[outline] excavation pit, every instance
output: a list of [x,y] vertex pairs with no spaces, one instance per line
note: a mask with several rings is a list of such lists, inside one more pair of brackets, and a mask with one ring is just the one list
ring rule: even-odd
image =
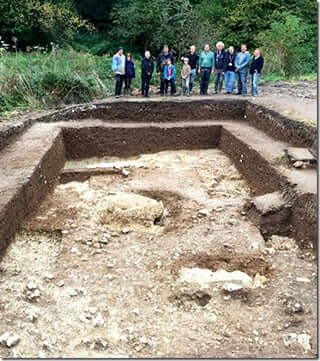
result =
[[[313,149],[315,145],[315,134],[311,128],[303,126],[245,101],[197,101],[177,102],[166,102],[101,104],[72,108],[56,113],[33,124],[20,134],[13,133],[12,137],[1,143],[1,184],[0,241],[2,251],[0,292],[3,296],[0,304],[3,317],[0,322],[1,330],[17,333],[21,341],[14,347],[0,346],[0,355],[4,357],[241,357],[310,357],[316,353],[316,266],[312,247],[316,246],[316,170],[309,168],[297,169],[281,161],[286,149],[294,147]],[[259,209],[247,210],[247,205],[257,197],[275,193],[282,197],[281,207],[285,204],[288,227],[279,235],[291,237],[300,248],[270,250],[261,231]],[[193,268],[229,272],[243,272],[253,279],[258,275],[267,279],[262,286],[240,294],[230,292],[233,287],[185,290],[178,281],[181,270]],[[313,351],[286,347],[282,339],[290,332],[311,334]],[[288,315],[282,301],[286,295],[293,297],[304,311]],[[270,225],[267,236],[273,237],[278,231]]]

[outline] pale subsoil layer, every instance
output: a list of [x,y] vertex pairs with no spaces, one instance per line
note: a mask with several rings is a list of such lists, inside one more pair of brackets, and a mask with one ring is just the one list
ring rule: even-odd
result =
[[[229,159],[218,149],[169,151],[126,159],[95,159],[68,163],[66,168],[115,166],[125,169],[124,173],[95,176],[84,182],[71,182],[59,185],[47,197],[36,212],[25,224],[8,249],[1,264],[0,275],[0,333],[11,331],[20,337],[20,342],[11,349],[0,345],[0,356],[5,357],[267,357],[315,357],[317,348],[316,324],[317,320],[316,266],[312,254],[294,247],[281,251],[267,249],[259,231],[247,219],[242,207],[250,197],[249,188]],[[112,224],[101,224],[100,215],[108,195],[119,192],[139,194],[162,202],[165,209],[163,218],[150,227],[136,228],[129,222],[121,231]],[[258,273],[268,279],[262,287],[246,290],[242,293],[226,294],[218,284],[204,290],[197,290],[197,285],[180,284],[179,276],[182,268],[204,268],[209,270],[242,271],[254,278]],[[284,340],[290,333],[311,335],[311,351],[305,351],[298,342],[285,345]],[[28,284],[32,294],[35,288],[41,291],[28,298],[25,289]],[[292,302],[300,307],[291,307]]]

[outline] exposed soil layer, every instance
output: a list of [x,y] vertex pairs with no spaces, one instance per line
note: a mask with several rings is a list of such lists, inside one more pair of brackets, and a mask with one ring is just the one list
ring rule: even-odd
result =
[[[283,251],[267,248],[258,228],[249,220],[243,208],[251,197],[249,186],[230,159],[218,149],[167,151],[122,159],[112,158],[68,161],[64,170],[104,167],[128,170],[114,174],[94,174],[85,181],[59,184],[48,194],[35,213],[26,220],[8,249],[1,263],[0,280],[0,329],[15,333],[21,340],[13,347],[0,346],[0,357],[93,357],[97,358],[122,357],[243,358],[261,357],[276,358],[308,358],[317,356],[317,285],[316,266],[312,253],[295,247]],[[162,202],[167,212],[163,223],[158,225],[159,232],[141,231],[129,223],[123,231],[114,233],[112,224],[102,224],[99,220],[100,205],[108,195],[118,192],[139,194]],[[262,281],[259,287],[226,294],[221,283],[211,284],[205,288],[197,284],[180,283],[181,269],[192,267],[212,270],[241,271]],[[303,346],[298,342],[286,343],[290,334],[303,335],[311,341]]]
[[65,161],[65,153],[62,133],[61,129],[45,125],[35,125],[32,130],[24,134],[14,143],[7,147],[0,155],[1,172],[0,181],[0,254],[5,250],[10,240],[26,216],[38,207],[39,203],[48,192],[55,185],[59,172]]
[[[287,200],[290,204],[294,204],[291,222],[294,234],[302,242],[316,242],[316,171],[311,169],[294,170],[280,162],[285,150],[291,146],[315,147],[315,133],[311,128],[282,117],[273,112],[251,105],[246,101],[231,100],[210,101],[158,102],[143,103],[139,102],[101,103],[95,105],[69,108],[44,117],[40,121],[71,120],[42,125],[42,129],[47,129],[40,135],[49,142],[42,148],[28,141],[39,129],[41,123],[30,128],[21,136],[17,138],[18,129],[9,134],[8,139],[16,139],[15,143],[7,144],[1,153],[2,159],[3,174],[9,174],[10,169],[26,168],[19,178],[8,175],[2,185],[2,201],[1,222],[7,226],[2,227],[1,249],[4,250],[8,241],[23,218],[31,211],[54,182],[64,161],[64,148],[69,159],[108,155],[127,156],[170,149],[190,149],[220,147],[231,158],[250,184],[253,194],[262,194],[280,190],[288,195]],[[32,168],[27,168],[28,164],[18,158],[27,153],[32,165],[39,173],[41,168],[49,174],[49,182],[42,173],[38,175],[45,185],[41,188]],[[55,140],[54,132],[60,132],[62,127],[63,143],[60,135]],[[255,128],[260,128],[274,137],[276,133],[278,141]],[[89,115],[101,117],[96,120],[82,118]],[[40,163],[39,156],[43,157],[48,153],[45,163]],[[305,194],[309,194],[307,203],[300,200]],[[29,189],[40,189],[35,196]],[[305,218],[309,227],[309,231],[305,233]],[[51,157],[55,158],[52,164],[48,161]],[[226,120],[227,115],[236,120]],[[26,178],[29,186],[24,185]],[[130,122],[125,123],[129,116]]]
[[69,159],[73,159],[107,155],[112,156],[128,156],[154,152],[169,149],[188,149],[211,148],[216,147],[219,141],[221,128],[220,126],[206,126],[161,127],[140,127],[137,124],[134,128],[130,127],[106,127],[102,126],[80,127],[67,127],[63,129],[63,133],[66,146],[66,154]]

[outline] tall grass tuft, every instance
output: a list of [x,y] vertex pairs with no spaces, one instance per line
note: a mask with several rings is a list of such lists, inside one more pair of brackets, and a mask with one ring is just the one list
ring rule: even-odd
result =
[[63,49],[48,53],[18,53],[14,55],[11,53],[5,53],[0,56],[0,112],[9,111],[15,109],[35,109],[53,107],[61,104],[78,103],[90,101],[95,98],[101,98],[112,94],[114,85],[110,58],[95,56],[85,53],[77,52],[71,49],[67,50]]

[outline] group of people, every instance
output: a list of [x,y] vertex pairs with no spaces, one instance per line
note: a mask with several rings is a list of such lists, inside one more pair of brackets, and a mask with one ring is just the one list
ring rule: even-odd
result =
[[[241,95],[247,95],[247,77],[249,72],[250,76],[251,90],[251,96],[258,96],[258,82],[264,64],[264,60],[259,49],[255,49],[253,57],[251,57],[245,44],[241,45],[241,50],[237,55],[233,46],[230,46],[227,51],[224,48],[224,43],[220,41],[216,45],[216,52],[210,51],[210,45],[206,44],[200,55],[197,55],[195,46],[190,46],[190,51],[182,56],[181,60],[183,64],[181,72],[182,94],[188,96],[191,94],[193,88],[197,73],[200,74],[200,95],[207,95],[211,75],[215,73],[215,94],[221,92],[223,87],[223,82],[225,82],[225,89],[227,94],[234,94],[236,87],[236,78],[237,80],[238,90],[236,94]],[[124,93],[127,94],[131,93],[131,83],[133,78],[135,78],[135,65],[133,60],[131,54],[124,55],[124,49],[119,47],[117,53],[113,56],[112,69],[115,75],[116,86],[115,87],[115,95],[117,99],[121,94],[123,83],[125,83]],[[170,95],[176,95],[176,82],[177,72],[174,63],[174,56],[169,50],[168,46],[164,45],[162,52],[157,56],[156,71],[160,79],[160,95],[167,95],[170,86]],[[141,63],[141,95],[148,98],[150,82],[154,71],[154,63],[151,57],[151,53],[147,50]]]

